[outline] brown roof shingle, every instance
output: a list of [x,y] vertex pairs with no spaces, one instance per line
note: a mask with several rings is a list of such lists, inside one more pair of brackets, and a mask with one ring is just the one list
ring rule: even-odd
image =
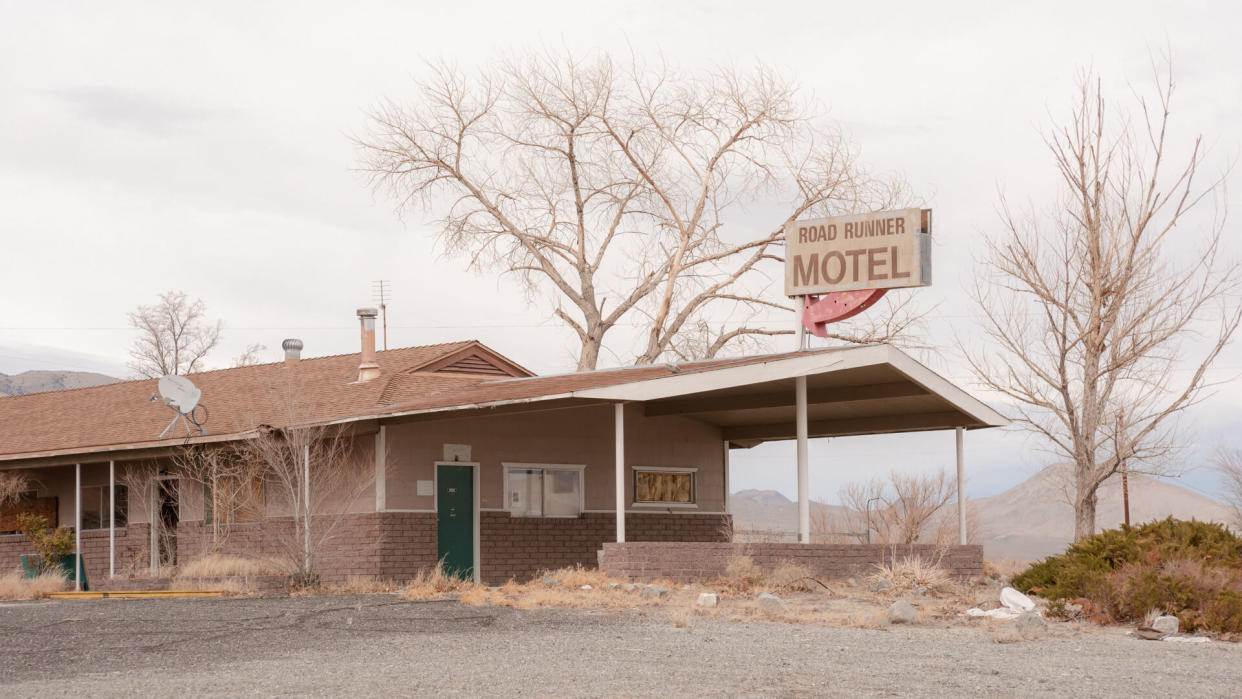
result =
[[[545,376],[511,378],[426,371],[421,368],[473,346],[495,353],[474,340],[376,352],[381,376],[365,383],[356,383],[359,354],[304,359],[289,367],[284,362],[198,373],[188,376],[202,392],[201,403],[209,413],[203,427],[213,436],[243,435],[262,425],[280,426],[335,421],[553,396],[588,389],[769,361],[788,355],[771,355],[683,363],[676,366],[650,365]],[[174,414],[159,401],[150,401],[158,380],[147,379],[72,390],[0,398],[0,460],[10,461],[45,456],[177,444],[186,438],[185,428],[178,424],[169,439],[157,439]]]

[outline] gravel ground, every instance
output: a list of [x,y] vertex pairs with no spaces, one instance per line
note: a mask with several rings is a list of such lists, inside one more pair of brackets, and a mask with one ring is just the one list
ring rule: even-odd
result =
[[691,617],[681,629],[667,617],[606,614],[582,610],[517,611],[509,608],[469,607],[453,602],[404,602],[387,595],[254,598],[60,601],[0,604],[4,650],[0,655],[0,695],[7,696],[343,695],[546,695],[569,696],[706,695],[904,695],[1236,696],[1242,686],[1242,645],[1225,643],[1185,644],[1136,641],[1119,629],[1095,630],[1054,623],[1048,637],[1030,642],[998,644],[989,631],[971,626],[911,627],[871,630]]

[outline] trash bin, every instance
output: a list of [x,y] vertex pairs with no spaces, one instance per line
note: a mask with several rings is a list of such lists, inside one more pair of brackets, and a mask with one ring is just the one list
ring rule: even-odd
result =
[[[68,554],[61,557],[57,567],[71,584],[74,580],[78,554]],[[21,565],[26,578],[38,577],[41,559],[39,555],[28,554],[21,556]],[[84,558],[81,565],[81,590],[85,591],[89,590],[88,578]]]

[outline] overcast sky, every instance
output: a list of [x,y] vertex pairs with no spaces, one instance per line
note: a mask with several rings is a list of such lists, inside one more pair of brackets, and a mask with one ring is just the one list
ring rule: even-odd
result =
[[[356,307],[371,304],[370,281],[391,279],[390,347],[476,337],[538,372],[572,369],[575,340],[510,285],[438,253],[429,216],[396,217],[391,201],[374,198],[355,171],[359,157],[348,136],[366,131],[365,110],[382,98],[406,99],[424,61],[444,58],[470,66],[506,52],[540,48],[662,55],[689,69],[721,62],[767,64],[796,79],[857,142],[872,169],[903,173],[936,214],[935,286],[918,292],[938,308],[929,322],[932,339],[947,348],[928,361],[951,379],[968,384],[969,376],[948,348],[971,317],[963,292],[980,238],[997,232],[997,191],[1020,201],[1047,201],[1055,177],[1039,131],[1067,110],[1078,72],[1092,66],[1118,99],[1149,79],[1151,55],[1171,51],[1176,61],[1176,134],[1207,137],[1210,171],[1221,172],[1242,152],[1242,54],[1237,48],[1238,10],[1232,4],[1201,2],[879,3],[579,2],[475,3],[36,3],[0,1],[0,372],[72,368],[126,376],[127,312],[170,288],[201,298],[227,328],[213,365],[225,366],[251,342],[263,343],[274,360],[284,337],[302,337],[306,356],[357,351]],[[876,470],[952,466],[952,434],[822,441],[813,447],[812,496],[833,500],[842,482]],[[968,441],[971,494],[994,493],[1025,478],[1047,459],[1022,435],[973,433]],[[792,495],[792,446],[783,444],[734,454],[734,487],[774,487]],[[1194,441],[1208,443],[1237,432],[1242,389],[1235,380],[1195,409],[1186,422]],[[1218,378],[1242,373],[1242,354],[1235,345],[1220,359]],[[1189,484],[1208,491],[1216,481],[1200,471]],[[1227,198],[1240,211],[1237,184]]]

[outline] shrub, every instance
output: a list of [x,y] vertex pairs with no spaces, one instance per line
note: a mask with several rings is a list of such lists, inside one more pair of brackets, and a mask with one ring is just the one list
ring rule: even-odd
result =
[[916,556],[903,558],[900,562],[894,560],[888,565],[876,565],[877,572],[866,578],[873,584],[886,580],[891,586],[891,590],[898,593],[911,591],[922,586],[929,591],[939,591],[949,586],[952,580],[948,573],[935,563]]
[[1098,618],[1138,622],[1150,609],[1163,609],[1177,616],[1185,630],[1242,631],[1242,541],[1219,524],[1168,519],[1110,530],[1071,545],[1065,553],[1035,564],[1013,580],[1014,588],[1053,600],[1084,598],[1099,612]]
[[51,531],[47,519],[39,514],[18,514],[18,522],[21,533],[30,541],[38,556],[38,569],[40,574],[57,569],[63,557],[74,552],[76,543],[75,534],[65,525]]

